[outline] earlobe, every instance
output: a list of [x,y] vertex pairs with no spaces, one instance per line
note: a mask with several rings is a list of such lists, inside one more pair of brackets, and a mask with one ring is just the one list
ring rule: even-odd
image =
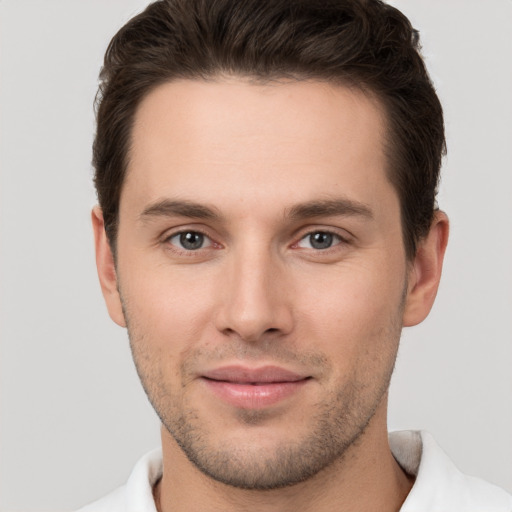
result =
[[428,234],[418,245],[417,253],[413,260],[409,274],[408,290],[403,317],[403,326],[410,326],[417,325],[427,317],[434,303],[440,281],[444,256],[448,240],[449,228],[449,221],[447,215],[441,211],[437,211]]
[[97,206],[93,208],[91,215],[95,242],[96,262],[98,275],[102,291],[107,307],[110,316],[114,322],[123,327],[126,327],[121,301],[118,289],[116,271],[113,254],[105,231],[102,210]]

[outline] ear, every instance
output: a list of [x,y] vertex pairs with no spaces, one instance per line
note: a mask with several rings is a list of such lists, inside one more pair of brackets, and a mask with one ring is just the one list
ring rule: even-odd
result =
[[105,231],[103,215],[100,206],[93,207],[91,216],[95,242],[96,262],[98,274],[102,291],[107,307],[110,316],[113,321],[122,327],[126,327],[126,325],[123,313],[121,299],[118,291],[116,270],[113,256],[109,242]]
[[443,262],[449,234],[449,223],[447,215],[441,211],[437,211],[428,234],[419,244],[414,259],[410,264],[408,279],[408,290],[403,319],[403,326],[410,326],[416,325],[423,321],[430,312],[436,296],[441,276]]

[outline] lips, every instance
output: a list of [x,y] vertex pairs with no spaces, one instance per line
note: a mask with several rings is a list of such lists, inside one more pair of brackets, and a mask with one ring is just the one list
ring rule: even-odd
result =
[[254,369],[238,366],[228,366],[207,371],[201,377],[205,385],[216,397],[233,406],[246,409],[259,409],[271,406],[288,398],[297,393],[310,380],[310,376],[306,376],[275,366],[267,366]]
[[284,382],[296,382],[302,380],[306,377],[300,375],[282,368],[274,366],[269,366],[253,369],[246,368],[238,366],[228,366],[207,371],[203,376],[208,379],[219,381],[224,381],[243,384],[262,384]]

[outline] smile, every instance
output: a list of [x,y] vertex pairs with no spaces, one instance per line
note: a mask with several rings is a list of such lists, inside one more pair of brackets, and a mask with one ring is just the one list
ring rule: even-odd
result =
[[259,409],[271,406],[297,393],[312,377],[303,376],[278,367],[271,366],[255,369],[250,369],[238,366],[229,366],[206,372],[201,378],[207,387],[216,397],[233,406],[246,409]]

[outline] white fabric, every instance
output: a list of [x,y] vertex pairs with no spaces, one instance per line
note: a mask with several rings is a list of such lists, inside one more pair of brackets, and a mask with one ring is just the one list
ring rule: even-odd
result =
[[[390,447],[395,458],[406,472],[417,477],[415,483],[402,507],[400,512],[512,512],[512,496],[500,488],[477,478],[464,475],[456,467],[428,433],[423,431],[403,431],[391,433],[389,437]],[[135,466],[126,484],[104,498],[81,509],[77,512],[156,512],[152,491],[153,484],[162,476],[162,454],[159,448],[144,456]]]
[[500,488],[481,479],[465,475],[459,471],[429,433],[422,431],[403,431],[391,433],[389,437],[390,447],[395,458],[405,471],[416,476],[416,481],[399,512],[512,512],[512,496]]

